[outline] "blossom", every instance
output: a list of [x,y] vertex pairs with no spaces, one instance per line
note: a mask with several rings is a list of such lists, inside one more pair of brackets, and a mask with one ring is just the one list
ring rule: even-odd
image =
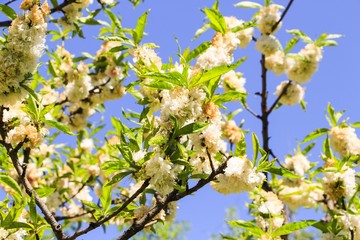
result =
[[[252,39],[254,32],[254,28],[250,27],[252,28],[248,28],[235,32],[235,35],[239,42],[237,45],[239,47],[244,48],[249,44]],[[245,22],[241,20],[240,20],[235,17],[231,16],[232,17],[227,17],[225,16],[224,18],[227,25],[228,29],[232,29],[240,26]]]
[[270,4],[270,5],[262,7],[259,12],[257,16],[258,30],[263,34],[270,34],[278,30],[281,26],[281,22],[277,25],[276,29],[273,30],[274,25],[279,21],[281,16],[279,10],[279,6],[274,4]]
[[[303,100],[304,94],[304,90],[299,84],[295,83],[289,83],[289,81],[282,81],[276,88],[276,92],[274,93],[278,96],[282,95],[279,101],[281,103],[285,105],[294,105],[299,103]],[[287,85],[287,87],[285,93],[283,93],[284,90]]]
[[231,121],[228,121],[224,124],[223,129],[224,134],[225,138],[229,140],[231,143],[235,143],[235,144],[240,141],[244,137],[242,132],[238,126],[236,124],[234,120],[229,120]]
[[240,72],[236,72],[232,70],[226,73],[227,74],[222,75],[221,80],[223,81],[224,89],[225,92],[234,91],[243,92],[241,93],[246,93],[246,88],[245,90],[244,85],[246,81],[242,74]]
[[351,127],[345,127],[341,128],[336,126],[336,127],[331,128],[329,132],[330,138],[330,143],[334,150],[339,153],[340,156],[343,157],[347,155],[353,155],[360,154],[360,141],[357,136],[355,132],[355,129]]
[[256,171],[253,167],[251,161],[245,158],[233,157],[227,161],[227,166],[224,171],[224,174],[217,175],[217,182],[212,182],[211,185],[215,190],[223,194],[236,193],[244,191],[249,191],[253,189],[261,184],[265,178],[265,174]]
[[94,147],[94,143],[93,139],[87,138],[86,138],[82,140],[80,144],[80,148],[88,152],[91,152]]
[[303,154],[299,153],[291,157],[287,157],[285,160],[286,167],[290,170],[293,170],[296,174],[300,176],[304,176],[305,172],[310,169],[310,163],[309,161]]
[[279,50],[274,53],[266,57],[265,62],[265,67],[269,70],[274,72],[276,76],[277,75],[281,75],[284,72],[285,68],[285,54],[280,50]]
[[140,46],[136,48],[129,51],[129,53],[133,56],[133,60],[136,64],[141,65],[143,65],[148,68],[152,68],[153,65],[157,67],[158,70],[160,70],[162,65],[162,62],[160,57],[158,57],[158,56],[153,49],[145,46]]
[[342,197],[349,199],[355,194],[357,185],[356,186],[355,175],[355,171],[347,166],[343,166],[343,168],[339,171],[334,172],[334,169],[325,169],[324,175],[323,178],[323,182],[324,192],[332,199],[336,200]]
[[262,35],[261,37],[257,39],[256,44],[255,46],[257,50],[266,56],[269,56],[275,53],[279,50],[279,45],[277,39],[273,36],[266,35]]

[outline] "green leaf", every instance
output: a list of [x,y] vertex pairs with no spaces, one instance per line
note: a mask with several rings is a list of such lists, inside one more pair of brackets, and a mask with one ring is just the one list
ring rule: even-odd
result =
[[149,146],[156,146],[161,145],[167,142],[168,140],[168,138],[162,135],[157,135],[153,137],[149,140],[149,143],[148,141]]
[[51,195],[56,189],[57,188],[43,187],[41,188],[36,189],[36,192],[39,196],[41,198],[47,197]]
[[208,123],[193,122],[195,123],[191,123],[183,127],[176,132],[176,136],[180,136],[199,132],[206,128],[208,125]]
[[202,43],[197,47],[186,55],[185,58],[186,62],[190,62],[192,60],[196,58],[201,54],[207,50],[211,45],[211,42],[204,42]]
[[205,82],[206,82],[212,79],[217,78],[226,73],[232,70],[235,70],[239,65],[243,63],[246,59],[247,58],[243,57],[235,63],[231,65],[225,65],[216,67],[204,72],[199,79],[194,79],[196,80],[192,82],[191,87],[193,87]]
[[51,120],[45,120],[44,123],[61,131],[62,132],[66,133],[66,134],[74,136],[75,135],[77,134],[72,133],[69,127],[68,126],[57,121]]
[[29,206],[29,208],[30,216],[35,227],[37,226],[37,220],[38,222],[37,218],[36,205],[34,194],[33,193],[30,199]]
[[214,30],[223,34],[225,34],[227,30],[227,26],[224,18],[219,12],[213,9],[205,8],[203,11],[207,16],[210,22],[210,25]]
[[112,185],[112,184],[120,182],[122,179],[129,175],[133,173],[133,171],[127,171],[119,173],[112,177],[110,181],[109,181],[103,186],[107,187]]
[[287,169],[275,166],[272,166],[270,167],[265,170],[264,171],[281,176],[288,178],[301,178],[301,176],[299,176],[288,170]]
[[252,133],[252,138],[253,154],[253,162],[254,166],[256,165],[256,161],[257,159],[260,146],[259,141],[255,133]]
[[17,15],[15,11],[10,7],[4,4],[0,4],[0,11],[6,16],[12,20],[13,20],[18,17],[17,16]]
[[208,23],[204,24],[201,28],[197,29],[197,31],[196,31],[194,36],[192,40],[195,40],[196,39],[205,32],[209,29],[211,28],[211,27],[210,23]]
[[91,201],[81,201],[83,204],[91,209],[100,210],[99,206],[95,203]]
[[303,32],[297,29],[293,29],[291,30],[285,30],[289,33],[302,39],[304,42],[311,43],[313,42],[310,37],[309,37]]
[[284,52],[285,54],[291,51],[292,48],[299,42],[299,38],[295,36],[296,37],[294,37],[287,42]]
[[149,10],[148,10],[138,19],[137,24],[133,33],[133,38],[136,45],[139,44],[143,37],[144,31],[146,25],[147,19],[149,12]]
[[275,230],[271,235],[272,237],[276,237],[280,236],[287,235],[294,232],[294,231],[299,230],[313,225],[318,222],[317,221],[311,220],[307,220],[299,222],[294,222],[286,224]]
[[304,156],[305,155],[310,151],[312,150],[315,145],[314,141],[313,143],[310,144],[304,148],[301,152]]
[[232,32],[238,32],[252,27],[256,26],[257,23],[255,19],[245,22],[242,23],[242,24],[231,29]]
[[174,88],[172,84],[161,81],[151,81],[153,82],[149,82],[145,84],[142,85],[153,88],[160,89],[170,90]]
[[30,224],[25,222],[15,222],[17,221],[13,222],[9,225],[4,228],[7,229],[13,229],[20,228],[29,229],[33,229],[33,225]]
[[242,1],[233,5],[236,7],[247,8],[260,8],[263,6],[260,4],[255,2],[249,1]]
[[29,87],[28,86],[24,84],[20,84],[20,86],[26,90],[38,103],[39,101],[39,99],[37,95],[34,91],[34,90]]
[[332,159],[333,158],[333,154],[330,146],[330,142],[328,137],[327,136],[323,143],[323,151],[326,157],[330,159]]
[[102,195],[101,193],[100,199],[104,213],[106,214],[106,213],[110,208],[112,199],[111,194],[112,187],[111,184],[105,184],[102,189]]
[[242,157],[246,156],[246,141],[244,137],[236,144],[235,151],[235,156],[240,157]]
[[360,128],[360,122],[357,122],[350,124],[351,127],[356,128]]
[[241,101],[242,98],[246,97],[246,94],[241,92],[235,91],[231,91],[220,95],[217,95],[213,96],[212,100],[215,104],[219,105],[225,103],[225,102],[236,101]]
[[157,81],[168,83],[171,83],[180,86],[186,86],[187,79],[184,78],[182,74],[176,71],[172,72],[168,72],[164,73],[156,72],[152,72],[144,74],[143,73],[140,77],[144,78],[148,78],[153,79]]
[[247,222],[240,220],[236,220],[234,221],[228,221],[228,224],[233,227],[237,227],[242,228],[246,230],[252,235],[256,237],[261,237],[264,233],[261,228],[257,226],[253,223],[251,222]]
[[19,201],[22,197],[22,192],[20,187],[16,181],[12,178],[4,173],[0,173],[0,182],[10,188],[15,192],[14,198],[18,199]]
[[330,130],[326,128],[320,128],[318,129],[317,129],[312,132],[306,136],[302,142],[304,143],[312,140],[321,136],[325,134]]

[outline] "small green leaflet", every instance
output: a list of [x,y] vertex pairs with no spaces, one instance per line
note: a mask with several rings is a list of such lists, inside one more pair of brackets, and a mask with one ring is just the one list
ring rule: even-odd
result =
[[191,87],[193,87],[205,82],[206,82],[214,78],[220,77],[222,75],[232,70],[234,70],[241,64],[246,60],[246,57],[243,57],[235,63],[231,65],[226,65],[215,67],[203,73],[199,79],[194,79],[196,80],[191,83]]
[[0,182],[5,185],[12,189],[15,193],[14,197],[17,199],[21,199],[22,193],[22,192],[18,184],[14,179],[7,175],[3,173],[0,173]]
[[309,37],[303,32],[297,29],[293,29],[291,30],[287,30],[287,32],[302,39],[303,41],[307,43],[311,43],[313,42],[310,37]]
[[136,45],[139,44],[143,37],[148,15],[149,14],[149,10],[148,10],[138,19],[137,24],[133,32],[133,38]]
[[155,80],[159,82],[169,83],[174,84],[180,86],[186,86],[187,80],[188,79],[185,79],[181,73],[175,71],[173,72],[167,72],[163,73],[157,72],[151,72],[144,74],[141,75],[141,77],[145,78],[149,78]]
[[235,101],[241,101],[242,98],[246,97],[246,95],[247,94],[236,91],[232,91],[219,95],[214,95],[212,99],[213,102],[218,105],[222,104],[226,102]]
[[180,136],[189,134],[199,132],[206,128],[208,125],[208,123],[204,123],[194,122],[195,123],[191,123],[183,127],[176,132],[176,136]]
[[52,120],[45,120],[44,123],[61,131],[62,132],[63,132],[69,135],[77,135],[73,133],[72,133],[68,126],[59,122]]
[[110,186],[115,183],[118,183],[119,182],[124,178],[129,175],[133,173],[132,171],[124,171],[126,172],[122,172],[117,174],[111,178],[111,180],[104,185],[105,187]]
[[189,62],[197,57],[204,52],[211,46],[211,42],[205,42],[201,44],[200,45],[190,52],[185,56],[184,55],[186,62]]
[[207,23],[205,24],[195,32],[195,34],[192,40],[195,40],[196,39],[205,32],[209,29],[211,28],[210,23]]
[[325,134],[330,130],[326,128],[319,128],[321,129],[317,129],[312,132],[306,136],[302,142],[304,143],[312,140],[321,136]]
[[257,237],[261,237],[264,233],[261,228],[257,226],[253,223],[251,222],[247,222],[240,220],[237,220],[233,221],[228,221],[228,223],[230,226],[242,228],[250,232],[253,236]]
[[224,18],[219,12],[213,9],[205,8],[203,11],[207,16],[210,22],[210,25],[214,30],[223,34],[225,34],[227,30],[227,26]]
[[231,29],[232,32],[238,32],[252,27],[256,26],[256,20],[250,20],[250,21],[242,23],[242,24]]
[[294,37],[288,41],[285,47],[284,53],[286,54],[286,53],[290,52],[295,45],[299,42],[299,38],[296,36]]
[[294,231],[299,230],[313,225],[318,222],[317,221],[311,220],[304,220],[306,221],[295,222],[289,223],[282,226],[274,231],[271,235],[273,238],[280,236],[287,235],[294,232]]
[[289,178],[301,178],[301,177],[284,168],[273,166],[272,166],[267,169],[263,171],[267,172],[281,176]]
[[247,8],[260,8],[263,6],[260,4],[255,2],[249,1],[242,1],[233,5],[236,7]]
[[6,16],[12,20],[14,20],[17,16],[16,12],[10,7],[4,4],[0,4],[0,11]]

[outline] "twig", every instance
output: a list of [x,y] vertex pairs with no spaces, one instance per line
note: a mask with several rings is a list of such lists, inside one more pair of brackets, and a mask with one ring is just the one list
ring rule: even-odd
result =
[[[50,10],[50,14],[52,14],[59,11],[60,11],[64,10],[62,9],[69,5],[76,2],[76,0],[64,0],[64,2],[59,5],[55,7]],[[10,20],[6,21],[1,21],[0,23],[0,27],[9,27],[11,25],[12,21]],[[13,0],[9,1],[10,3],[16,0]]]
[[210,164],[210,165],[212,172],[215,172],[215,170],[213,162],[211,156],[209,152],[208,147],[206,147],[206,150],[207,154]]
[[85,234],[92,230],[97,228],[111,219],[116,216],[122,211],[139,195],[144,191],[149,184],[150,179],[146,179],[148,180],[145,180],[141,187],[130,197],[115,211],[107,216],[94,223],[90,223],[88,227],[84,229],[80,230],[76,232],[72,235],[68,237],[64,238],[64,240],[73,240],[80,236]]
[[292,82],[290,79],[289,81],[285,86],[282,91],[277,98],[268,111],[268,114],[269,116],[274,109],[280,100],[282,96],[283,98],[284,94],[286,94],[287,89],[289,88],[292,83]]
[[88,183],[91,181],[91,177],[89,177],[82,185],[77,191],[77,192],[70,197],[64,200],[60,205],[60,206],[64,206],[67,202],[76,197],[87,184]]
[[271,32],[273,32],[284,18],[291,6],[294,1],[295,0],[290,0],[288,4],[285,9],[280,18],[273,26],[271,30]]
[[256,117],[256,118],[261,119],[261,116],[253,111],[246,103],[243,103],[244,108],[251,114]]
[[16,1],[17,0],[9,0],[8,2],[3,5],[7,5],[7,6]]
[[79,214],[71,216],[55,216],[55,218],[57,221],[61,221],[65,220],[72,219],[84,216],[88,214],[90,214],[94,212],[94,210],[93,210]]

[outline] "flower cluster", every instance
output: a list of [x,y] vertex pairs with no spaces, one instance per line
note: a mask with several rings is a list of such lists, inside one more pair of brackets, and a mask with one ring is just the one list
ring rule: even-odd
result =
[[58,19],[58,23],[62,25],[65,29],[75,30],[74,22],[79,19],[82,15],[82,9],[87,7],[88,5],[92,4],[93,0],[81,0],[70,4],[63,8],[62,10],[64,14],[64,16],[62,18]]
[[265,178],[264,174],[256,171],[252,165],[251,161],[246,158],[233,157],[227,161],[227,166],[224,171],[224,174],[220,174],[217,178],[217,182],[212,182],[211,185],[215,190],[223,194],[238,193],[244,191],[249,191],[253,190],[257,186],[261,185]]
[[24,15],[19,15],[11,24],[7,38],[7,40],[0,50],[0,60],[2,63],[0,66],[0,105],[14,105],[17,101],[26,97],[27,93],[20,85],[27,85],[26,81],[30,74],[35,70],[38,60],[41,56],[45,47],[45,41],[47,25],[45,19],[49,12],[49,7],[46,3],[40,6],[37,4],[26,4],[30,1],[25,1],[22,5],[24,10],[27,10]]
[[343,157],[347,155],[355,155],[360,154],[360,140],[357,136],[355,132],[355,129],[351,127],[340,127],[336,126],[332,128],[331,128],[329,132],[330,138],[330,143],[334,150],[339,153],[340,156]]

